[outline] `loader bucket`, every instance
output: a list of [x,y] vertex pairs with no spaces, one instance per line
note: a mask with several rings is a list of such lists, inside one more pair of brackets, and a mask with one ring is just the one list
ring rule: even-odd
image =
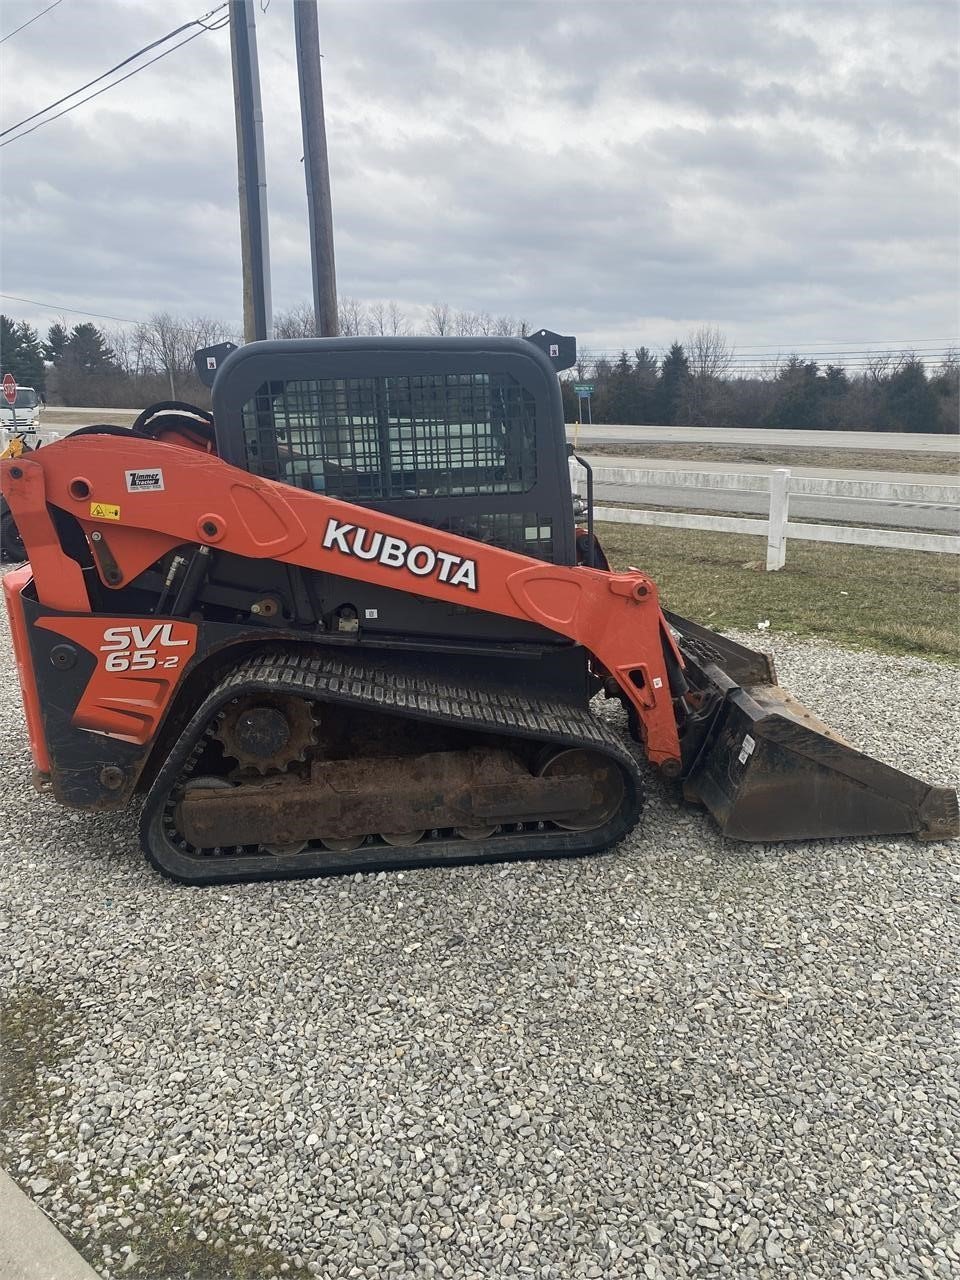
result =
[[708,808],[726,837],[750,841],[775,841],[830,837],[910,834],[928,841],[960,836],[960,815],[956,791],[948,787],[932,786],[857,751],[778,685],[772,659],[676,615],[665,613],[685,660],[687,681],[718,708],[693,758],[685,763],[684,797]]

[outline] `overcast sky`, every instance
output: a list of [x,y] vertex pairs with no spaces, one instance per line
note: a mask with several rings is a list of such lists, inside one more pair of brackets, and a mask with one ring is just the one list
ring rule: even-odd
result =
[[[660,347],[701,324],[718,325],[741,351],[848,343],[944,344],[958,333],[958,5],[920,2],[743,3],[478,0],[322,0],[320,11],[339,291],[366,301],[395,299],[404,309],[445,299],[455,308],[505,313],[578,336],[586,348]],[[240,300],[236,163],[228,31],[207,34],[67,116],[0,150],[0,290],[67,307],[137,320],[159,310],[239,320]],[[65,0],[0,47],[0,128],[13,124],[214,3],[210,0]],[[265,125],[274,304],[277,311],[310,298],[310,277],[291,0],[256,0]],[[2,0],[0,37],[36,13],[50,0]],[[46,327],[57,313],[0,298],[3,311]]]

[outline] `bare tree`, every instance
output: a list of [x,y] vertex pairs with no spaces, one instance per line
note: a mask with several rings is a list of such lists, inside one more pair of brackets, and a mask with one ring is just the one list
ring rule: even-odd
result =
[[688,335],[684,345],[690,376],[685,382],[680,404],[681,420],[690,425],[720,424],[724,399],[722,382],[732,368],[733,350],[719,328],[702,325]]
[[168,380],[171,399],[176,399],[176,377],[179,372],[178,349],[183,346],[182,324],[167,312],[153,314],[149,321],[137,326],[147,369],[163,374]]
[[386,306],[381,300],[368,305],[367,312],[367,328],[370,336],[384,336],[388,334]]
[[104,332],[105,340],[115,355],[118,367],[129,376],[135,377],[140,374],[142,367],[142,344],[139,333],[140,326],[128,327],[124,326]]
[[689,334],[684,345],[691,373],[694,378],[724,378],[728,373],[733,362],[734,350],[718,327],[701,326]]
[[480,319],[477,313],[468,311],[457,311],[455,319],[455,323],[456,333],[460,336],[476,336],[480,331]]
[[387,311],[387,332],[392,336],[408,336],[411,331],[410,324],[405,314],[395,301],[389,301]]
[[411,330],[403,310],[392,300],[388,302],[379,301],[369,304],[367,311],[367,331],[373,336],[407,336]]
[[341,296],[338,301],[339,332],[343,336],[357,336],[363,333],[367,326],[366,310],[363,303],[355,298]]
[[154,314],[148,321],[138,326],[134,340],[139,349],[139,357],[142,374],[151,372],[163,375],[168,385],[171,399],[178,399],[178,385],[196,382],[193,358],[198,349],[226,340],[236,340],[236,332],[219,320],[201,316],[190,319],[181,319],[163,312]]
[[318,336],[315,314],[313,305],[303,302],[293,306],[286,311],[276,313],[273,322],[274,336],[279,339],[300,339]]
[[887,353],[880,353],[869,358],[867,364],[867,372],[870,379],[877,384],[885,383],[915,357],[915,352],[900,352],[899,354]]
[[516,323],[513,318],[505,315],[499,315],[494,320],[490,332],[497,336],[512,336],[516,333],[517,329]]
[[452,319],[449,305],[444,302],[432,304],[429,309],[428,331],[439,336],[447,336],[452,328]]

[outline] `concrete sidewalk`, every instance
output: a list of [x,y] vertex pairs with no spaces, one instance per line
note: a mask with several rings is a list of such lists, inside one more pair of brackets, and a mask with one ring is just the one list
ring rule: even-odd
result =
[[68,1243],[44,1214],[16,1185],[4,1171],[0,1170],[0,1280],[99,1280],[98,1275]]

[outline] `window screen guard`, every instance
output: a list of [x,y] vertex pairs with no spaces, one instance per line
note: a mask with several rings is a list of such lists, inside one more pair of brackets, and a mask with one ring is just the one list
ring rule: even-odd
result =
[[528,493],[536,483],[536,412],[534,395],[507,373],[428,374],[265,382],[243,408],[243,437],[249,471],[332,496],[361,501],[414,497]]

